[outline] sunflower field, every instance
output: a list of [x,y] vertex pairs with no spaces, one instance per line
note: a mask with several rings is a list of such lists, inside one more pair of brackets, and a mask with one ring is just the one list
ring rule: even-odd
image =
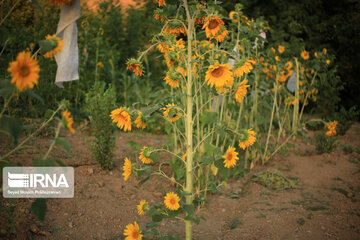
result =
[[[342,62],[350,59],[339,51],[346,45],[356,47],[356,43],[342,33],[356,32],[357,25],[335,33],[338,38],[328,38],[328,28],[358,19],[359,6],[349,0],[342,6],[326,6],[321,0],[299,3],[284,1],[270,1],[266,4],[257,1],[257,6],[250,1],[184,0],[93,1],[67,0],[2,0],[0,7],[0,140],[0,160],[4,185],[0,211],[1,235],[5,239],[121,239],[131,240],[152,239],[325,239],[330,236],[351,239],[360,238],[360,214],[352,214],[351,209],[359,209],[360,131],[357,95],[354,91],[354,70],[358,63],[354,60],[345,67]],[[31,167],[74,167],[74,197],[69,199],[55,198],[6,198],[5,167]],[[347,220],[339,227],[328,216]],[[349,9],[349,19],[342,14]],[[276,221],[276,228],[267,228]]]

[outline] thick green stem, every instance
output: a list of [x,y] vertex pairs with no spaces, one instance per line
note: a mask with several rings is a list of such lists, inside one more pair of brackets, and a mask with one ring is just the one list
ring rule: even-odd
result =
[[56,143],[56,139],[58,138],[62,124],[63,123],[59,123],[55,133],[55,137],[50,146],[48,150],[44,156],[43,159],[47,159],[48,156],[52,150]]
[[296,68],[297,73],[296,76],[297,76],[296,81],[296,87],[295,94],[296,102],[294,106],[293,118],[292,131],[295,132],[297,128],[298,121],[299,103],[299,73],[300,75],[299,66],[300,68],[297,58],[295,58]]
[[276,100],[277,96],[278,88],[278,78],[279,74],[277,73],[276,77],[276,81],[274,85],[275,85],[275,92],[273,102],[274,102],[273,105],[272,110],[271,117],[269,125],[268,133],[266,143],[264,152],[262,160],[262,164],[263,164],[267,161],[266,157],[269,141],[271,133],[272,125],[274,116]]
[[98,80],[98,64],[99,48],[99,43],[100,35],[98,32],[96,42],[96,59],[95,63],[96,61],[95,72],[95,82],[99,81]]
[[[187,48],[187,72],[186,95],[186,117],[185,121],[186,139],[187,158],[186,161],[186,184],[185,188],[186,196],[186,205],[192,205],[193,197],[193,132],[192,109],[192,104],[193,99],[192,94],[192,60],[192,39],[193,23],[188,6],[187,0],[184,0],[184,7],[186,12],[188,25],[187,30],[188,43]],[[192,220],[185,220],[186,236],[186,240],[192,240]]]

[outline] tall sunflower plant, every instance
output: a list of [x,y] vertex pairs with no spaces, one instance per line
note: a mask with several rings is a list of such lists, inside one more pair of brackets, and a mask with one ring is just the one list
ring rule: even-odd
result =
[[[46,126],[56,124],[54,138],[46,152],[40,153],[40,157],[33,160],[33,166],[41,167],[46,166],[66,166],[60,159],[55,159],[50,154],[56,145],[60,145],[69,153],[71,145],[65,138],[60,136],[60,131],[62,127],[74,134],[75,130],[73,126],[74,121],[71,114],[68,110],[69,102],[64,100],[59,103],[56,110],[48,110],[44,120],[38,128],[35,128],[26,133],[26,137],[20,138],[29,130],[25,127],[21,118],[13,117],[9,107],[12,104],[16,104],[21,94],[28,94],[29,96],[37,98],[41,102],[43,102],[42,98],[32,91],[38,83],[41,69],[38,62],[38,57],[53,58],[57,53],[61,52],[65,42],[55,35],[48,35],[38,43],[39,47],[35,49],[33,43],[24,51],[18,53],[15,60],[9,63],[7,71],[9,75],[0,81],[0,96],[3,100],[0,109],[0,131],[8,135],[11,139],[14,147],[9,151],[0,156],[0,167],[13,166],[17,166],[21,164],[12,161],[11,156],[18,151],[24,148],[29,141],[37,136]],[[40,221],[44,221],[46,210],[46,201],[43,199],[36,199],[33,203],[31,208],[34,214]],[[5,17],[1,20],[0,25],[4,24],[7,19],[20,1],[15,1],[13,6]],[[59,4],[62,1],[56,1]],[[55,1],[50,1],[54,4]]]
[[[261,64],[260,81],[267,86],[267,94],[274,100],[266,102],[272,103],[272,107],[269,104],[271,115],[268,125],[266,137],[265,149],[262,156],[263,164],[278,152],[287,146],[291,146],[288,142],[292,136],[300,134],[306,130],[305,125],[302,120],[305,107],[311,102],[315,105],[319,91],[318,88],[328,75],[329,67],[333,57],[328,55],[326,49],[311,53],[306,51],[304,47],[294,46],[290,43],[283,43],[276,46],[270,46],[262,53],[264,54],[260,59]],[[272,146],[273,151],[269,152],[270,138],[274,139]],[[277,129],[274,132],[272,128],[276,122]]]
[[[145,205],[141,207],[154,222],[141,230],[136,222],[127,226],[124,232],[126,239],[140,239],[153,233],[151,228],[164,218],[171,217],[182,219],[186,227],[186,239],[192,239],[192,223],[199,223],[201,217],[195,215],[194,207],[205,202],[207,192],[217,191],[231,175],[247,155],[256,158],[251,149],[257,139],[254,122],[249,120],[253,98],[247,93],[254,85],[252,70],[259,64],[258,53],[266,41],[262,33],[268,29],[266,22],[245,17],[242,12],[242,7],[239,3],[229,15],[215,2],[200,3],[196,1],[172,1],[156,0],[159,7],[153,16],[163,24],[161,32],[153,37],[151,46],[137,57],[127,61],[127,68],[141,78],[143,74],[142,58],[151,50],[157,49],[163,56],[168,71],[164,74],[164,80],[169,89],[170,96],[166,102],[141,109],[131,109],[120,107],[112,112],[111,117],[120,129],[131,132],[132,124],[141,129],[146,128],[146,120],[160,113],[171,127],[171,144],[162,148],[143,146],[139,155],[139,160],[133,162],[127,157],[124,162],[124,179],[128,180],[133,171],[144,177],[140,184],[147,180],[152,175],[161,175],[177,186],[176,191],[164,195],[164,205],[155,204],[154,206]],[[171,160],[161,160],[155,155],[160,152],[165,152],[171,155]],[[173,173],[169,176],[162,168],[167,165],[171,167]]]

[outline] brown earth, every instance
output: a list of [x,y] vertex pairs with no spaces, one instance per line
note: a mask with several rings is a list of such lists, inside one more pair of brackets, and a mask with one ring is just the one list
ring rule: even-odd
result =
[[[331,154],[317,155],[310,135],[291,141],[297,146],[286,156],[279,154],[264,167],[256,166],[251,173],[238,180],[230,180],[221,193],[208,196],[208,203],[195,214],[204,216],[207,220],[194,227],[194,239],[204,240],[213,239],[327,239],[360,239],[360,153],[345,154],[340,146]],[[122,159],[133,154],[127,143],[132,141],[149,146],[159,146],[166,144],[167,136],[137,133],[121,133],[117,134],[115,168],[109,172],[104,171],[94,163],[88,148],[87,135],[78,131],[75,135],[63,133],[72,145],[72,151],[70,155],[60,147],[55,149],[52,154],[75,168],[75,197],[71,199],[47,199],[48,210],[43,225],[30,213],[32,199],[16,199],[14,220],[16,233],[10,236],[0,235],[6,239],[123,239],[122,233],[127,224],[136,221],[143,227],[151,220],[146,217],[137,215],[136,205],[144,198],[151,204],[163,202],[164,193],[175,190],[170,184],[159,177],[153,177],[141,187],[137,187],[138,179],[132,175],[126,183],[122,177]],[[289,177],[298,178],[301,184],[297,189],[284,191],[272,191],[250,180],[252,175],[266,168],[276,168]],[[360,124],[356,123],[344,136],[340,136],[338,142],[356,148],[360,148]],[[184,224],[176,219],[162,222],[161,230],[184,239]],[[11,160],[30,166],[33,159],[39,156],[37,149],[25,148],[13,156]],[[45,151],[50,141],[44,137],[38,137],[29,144]],[[9,139],[4,136],[0,136],[0,155],[8,151]],[[3,210],[0,214],[1,229],[6,228],[7,215]],[[1,206],[6,208],[10,201],[1,197]]]

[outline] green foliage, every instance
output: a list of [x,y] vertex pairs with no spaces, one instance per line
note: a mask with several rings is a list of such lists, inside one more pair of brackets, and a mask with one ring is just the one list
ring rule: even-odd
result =
[[93,87],[86,95],[86,109],[89,114],[89,118],[92,129],[92,134],[94,137],[91,144],[91,148],[93,156],[103,169],[111,169],[113,166],[113,154],[115,143],[114,129],[115,129],[109,116],[111,111],[115,109],[116,99],[116,95],[115,90],[112,85],[109,85],[107,89],[105,89],[105,83],[101,82],[96,82]]
[[16,233],[16,225],[15,216],[16,218],[15,209],[16,205],[15,204],[15,199],[10,199],[9,204],[6,206],[0,205],[0,213],[5,216],[6,220],[4,225],[1,226],[0,231],[0,236],[2,236],[7,235],[8,239],[10,239],[12,234]]
[[303,45],[308,50],[316,51],[317,49],[328,48],[328,53],[335,54],[336,61],[331,61],[331,71],[324,76],[322,83],[326,84],[319,88],[319,99],[317,110],[325,111],[327,114],[332,113],[339,101],[341,95],[341,103],[348,108],[354,105],[358,105],[360,101],[357,91],[358,78],[359,60],[359,52],[353,50],[360,48],[359,43],[354,36],[359,32],[359,9],[360,5],[355,1],[351,0],[340,1],[310,0],[301,1],[287,0],[271,0],[267,1],[255,0],[238,0],[234,1],[224,1],[223,6],[229,11],[233,9],[234,4],[238,2],[242,3],[245,14],[253,18],[263,17],[268,20],[271,28],[270,34],[267,34],[267,40],[270,45],[277,45],[283,42],[290,44],[294,47],[290,52]]
[[336,142],[337,138],[333,136],[328,136],[324,134],[326,133],[315,133],[314,135],[316,151],[320,154],[325,153],[329,153],[333,152],[336,148],[337,146]]
[[298,220],[297,218],[297,223],[302,226],[303,225],[305,224],[305,219],[303,218],[299,218]]
[[346,154],[348,154],[354,152],[355,149],[350,145],[347,145],[341,144],[341,147]]
[[292,180],[288,178],[283,174],[279,171],[275,169],[266,169],[268,170],[263,170],[263,171],[253,175],[252,180],[253,181],[266,187],[270,189],[277,190],[293,189],[297,187],[298,184],[297,181]]
[[360,111],[354,106],[347,110],[343,107],[341,107],[339,111],[335,113],[334,113],[332,118],[338,120],[339,123],[337,127],[336,128],[337,133],[341,135],[344,135],[346,132],[351,126],[359,117],[360,115]]
[[42,222],[44,222],[46,211],[47,210],[46,199],[42,198],[37,198],[39,199],[34,199],[36,200],[32,203],[31,208],[32,213]]

